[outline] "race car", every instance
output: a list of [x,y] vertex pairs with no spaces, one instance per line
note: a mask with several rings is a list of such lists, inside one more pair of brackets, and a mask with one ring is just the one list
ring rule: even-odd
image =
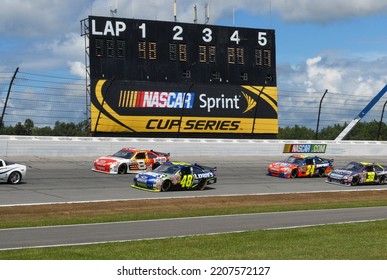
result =
[[132,187],[155,192],[168,191],[175,189],[186,189],[184,190],[195,189],[204,190],[208,184],[216,183],[217,179],[216,174],[216,167],[208,167],[197,164],[193,164],[185,162],[166,162],[158,167],[154,170],[137,174],[134,178]]
[[274,162],[269,165],[266,174],[270,176],[280,177],[285,178],[308,177],[312,177],[316,176],[323,177],[328,175],[333,169],[333,159],[326,159],[316,156],[311,156],[299,154],[293,154],[286,159],[286,160],[278,162]]
[[353,161],[340,168],[336,169],[329,174],[326,181],[328,183],[342,184],[350,186],[355,186],[361,184],[383,184],[387,183],[387,168],[377,163],[361,162]]
[[20,183],[25,176],[27,171],[27,167],[24,165],[7,161],[2,159],[0,159],[0,180],[2,180],[6,181],[11,184],[16,184]]
[[133,148],[123,148],[115,153],[115,154],[104,157],[100,157],[94,161],[92,170],[94,171],[111,174],[137,173],[142,171],[151,170],[157,167],[161,164],[169,161],[169,153],[158,152],[153,150],[144,150]]

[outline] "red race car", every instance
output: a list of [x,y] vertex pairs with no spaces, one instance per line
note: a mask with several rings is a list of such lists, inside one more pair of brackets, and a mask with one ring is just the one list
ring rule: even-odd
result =
[[114,174],[137,173],[141,171],[147,171],[152,170],[160,165],[165,162],[169,161],[169,153],[158,152],[151,150],[144,150],[132,148],[123,148],[114,154],[96,159],[94,162],[92,170],[95,171],[105,173]]
[[320,177],[327,176],[333,169],[333,159],[327,159],[321,158],[317,156],[313,156],[301,155],[293,154],[283,161],[278,162],[274,162],[270,164],[267,171],[267,175],[285,178],[308,177],[318,176]]

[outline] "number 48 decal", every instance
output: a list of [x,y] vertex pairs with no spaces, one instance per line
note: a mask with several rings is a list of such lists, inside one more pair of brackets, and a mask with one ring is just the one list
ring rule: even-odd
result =
[[184,175],[180,183],[183,188],[185,187],[188,188],[192,187],[194,182],[194,175],[192,174],[188,174],[190,175]]

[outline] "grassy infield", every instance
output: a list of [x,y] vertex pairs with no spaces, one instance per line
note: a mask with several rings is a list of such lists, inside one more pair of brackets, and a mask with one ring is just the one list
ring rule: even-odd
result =
[[[47,260],[64,259],[68,260],[73,259],[77,260],[94,259],[107,260],[130,259],[134,260],[149,259],[174,259],[179,260],[202,259],[228,260],[235,259],[259,259],[326,260],[349,259],[370,260],[387,259],[387,221],[367,222],[331,225],[279,230],[264,230],[236,233],[172,238],[157,240],[151,240],[76,246],[45,248],[36,248],[0,251],[0,260],[10,260],[43,259]],[[43,207],[15,208],[10,207],[0,208],[0,228],[60,224],[132,220],[178,217],[188,216],[186,213],[190,203],[195,204],[195,200],[177,205],[172,201],[161,201],[162,205],[149,205],[145,206],[120,204],[95,206],[96,210],[89,207],[85,210],[80,205],[70,206],[53,206],[48,210]],[[234,202],[229,204],[221,201],[217,203],[209,203],[209,199],[198,202],[203,206],[189,212],[189,216],[280,211],[312,209],[322,209],[346,207],[387,206],[387,192],[381,190],[379,195],[374,195],[370,198],[359,195],[355,198],[331,199],[312,199],[308,196],[300,200],[293,198],[283,198],[270,201],[244,200],[243,204]],[[153,210],[158,208],[166,210]],[[219,208],[219,203],[224,206]],[[106,211],[107,206],[111,211]]]

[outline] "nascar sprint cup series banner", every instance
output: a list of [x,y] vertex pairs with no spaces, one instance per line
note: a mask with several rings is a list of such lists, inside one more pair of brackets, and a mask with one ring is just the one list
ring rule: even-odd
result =
[[278,123],[277,92],[276,87],[251,86],[243,85],[223,85],[193,84],[127,81],[111,80],[100,79],[92,83],[91,108],[91,125],[93,134],[100,133],[141,134],[154,133],[170,135],[175,134],[256,134],[268,136],[275,136],[278,132]]

